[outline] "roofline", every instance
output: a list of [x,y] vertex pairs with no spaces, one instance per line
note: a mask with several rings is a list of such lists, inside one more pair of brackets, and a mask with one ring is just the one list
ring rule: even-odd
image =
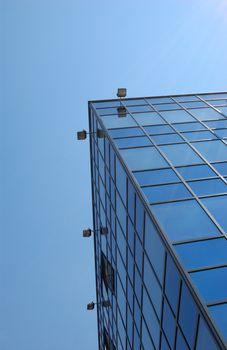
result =
[[[165,95],[161,95],[147,96],[135,97],[125,98],[122,100],[132,100],[141,99],[158,98],[172,97],[185,96],[203,95],[221,94],[226,93],[227,93],[227,91],[218,91],[213,92],[206,92],[200,93],[202,92],[196,93],[190,93],[180,94],[176,94],[170,95],[172,94]],[[116,98],[114,99],[94,100],[89,100],[88,103],[89,104],[91,103],[104,102],[118,101],[120,99]]]

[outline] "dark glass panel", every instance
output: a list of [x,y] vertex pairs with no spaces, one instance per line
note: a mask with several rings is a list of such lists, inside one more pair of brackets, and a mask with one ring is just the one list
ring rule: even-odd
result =
[[164,264],[164,260],[165,250],[162,243],[159,235],[157,232],[157,230],[152,222],[148,216],[146,216],[145,223],[145,244],[144,242],[145,251],[152,265],[161,284],[163,283]]
[[148,260],[145,255],[144,260],[144,282],[147,289],[148,294],[151,300],[159,318],[160,318],[161,314],[161,310],[162,296],[161,289],[158,282],[156,277],[152,269]]
[[[221,349],[219,348],[214,340],[210,330],[208,328],[203,319],[200,319],[199,327],[198,332],[197,342],[196,346],[196,350],[203,350],[207,349],[212,350],[217,350]],[[226,331],[226,328],[225,329]]]
[[176,315],[177,314],[177,310],[179,298],[180,278],[179,273],[177,269],[175,264],[170,256],[168,254],[167,259],[166,273],[165,280],[165,293],[172,308],[172,309]]
[[181,333],[179,329],[178,328],[177,335],[176,350],[189,350],[189,348],[184,339],[182,334]]
[[152,306],[145,290],[144,289],[143,298],[143,312],[144,318],[146,322],[148,329],[150,333],[155,346],[157,349],[159,346],[159,336],[160,328],[157,317],[156,316]]
[[190,347],[192,348],[195,343],[195,338],[197,325],[198,317],[198,311],[195,303],[188,289],[184,283],[183,283],[182,287],[181,296],[180,308],[179,317],[179,323],[184,334]]
[[176,325],[175,319],[170,308],[168,304],[165,299],[164,305],[163,316],[163,328],[168,341],[172,349],[174,348],[175,335],[175,331]]

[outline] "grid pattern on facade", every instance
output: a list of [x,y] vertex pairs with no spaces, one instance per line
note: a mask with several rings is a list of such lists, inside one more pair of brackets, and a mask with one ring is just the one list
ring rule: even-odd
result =
[[[138,188],[140,187],[150,208],[171,246],[190,275],[191,282],[195,285],[209,309],[210,313],[224,335],[225,309],[227,296],[221,283],[227,279],[226,223],[224,213],[226,198],[227,155],[226,144],[227,120],[225,114],[227,110],[227,94],[183,96],[100,102],[92,104],[91,119],[91,131],[95,131],[102,126],[98,124],[99,117],[108,130],[108,137],[101,139],[92,134],[91,139],[92,177],[95,230],[103,226],[108,226],[108,235],[95,234],[97,292],[98,304],[105,300],[110,300],[111,308],[98,307],[98,312],[100,339],[100,349],[104,343],[104,328],[108,333],[112,343],[118,349],[207,349],[223,348],[215,342],[212,328],[201,313],[193,294],[168,251],[155,225],[135,189],[135,182],[131,182],[108,138],[112,138],[127,166],[132,172]],[[103,278],[100,272],[102,255],[109,261],[114,271],[116,289],[103,288]],[[218,287],[209,288],[208,284],[210,280],[215,282]]]

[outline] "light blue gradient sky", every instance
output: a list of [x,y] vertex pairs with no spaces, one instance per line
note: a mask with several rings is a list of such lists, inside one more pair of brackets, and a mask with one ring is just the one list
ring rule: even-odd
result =
[[86,304],[95,298],[93,255],[93,241],[81,238],[81,229],[92,224],[89,157],[88,142],[75,142],[75,130],[87,128],[87,100],[92,99],[114,98],[117,87],[126,86],[130,97],[161,94],[227,90],[227,0],[167,0],[163,1],[141,0],[110,1],[102,0],[0,0],[1,46],[1,73],[0,77],[1,113],[1,221],[0,346],[2,350],[78,350],[97,349],[96,312],[86,312]]

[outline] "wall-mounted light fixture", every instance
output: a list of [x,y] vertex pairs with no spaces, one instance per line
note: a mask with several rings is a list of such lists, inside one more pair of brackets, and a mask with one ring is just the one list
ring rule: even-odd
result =
[[78,131],[77,134],[77,140],[85,140],[87,137],[87,135],[92,134],[97,134],[97,137],[100,138],[104,138],[104,131],[101,129],[97,129],[97,132],[87,132],[86,130]]

